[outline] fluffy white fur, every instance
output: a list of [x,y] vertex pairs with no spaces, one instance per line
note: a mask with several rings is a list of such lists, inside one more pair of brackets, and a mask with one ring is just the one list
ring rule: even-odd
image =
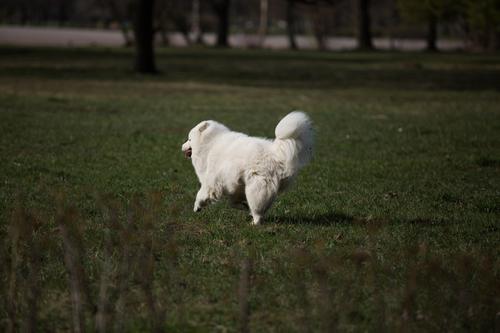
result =
[[194,127],[189,133],[188,139],[182,146],[182,150],[187,156],[192,158],[192,163],[201,185],[194,204],[194,211],[200,211],[203,206],[227,196],[234,207],[248,207],[253,218],[253,224],[259,224],[278,194],[288,186],[297,174],[299,170],[309,162],[312,156],[313,144],[313,135],[312,124],[308,116],[304,112],[296,111],[290,113],[281,120],[276,127],[274,140],[252,137],[230,130],[224,125],[212,120],[203,121]]

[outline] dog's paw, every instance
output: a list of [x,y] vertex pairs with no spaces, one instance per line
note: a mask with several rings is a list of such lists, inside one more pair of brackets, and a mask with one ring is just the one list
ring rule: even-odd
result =
[[259,225],[261,223],[262,219],[262,217],[257,215],[253,215],[252,224],[253,225]]

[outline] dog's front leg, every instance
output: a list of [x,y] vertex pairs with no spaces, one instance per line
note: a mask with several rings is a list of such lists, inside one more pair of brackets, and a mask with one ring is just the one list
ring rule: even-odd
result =
[[194,205],[194,212],[198,212],[209,203],[209,195],[207,187],[206,187],[202,185],[198,192],[196,196],[196,199]]

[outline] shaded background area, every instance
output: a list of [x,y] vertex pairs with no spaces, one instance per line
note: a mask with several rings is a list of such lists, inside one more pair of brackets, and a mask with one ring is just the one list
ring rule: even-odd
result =
[[[297,52],[289,53],[253,50],[180,49],[157,50],[157,62],[162,74],[155,80],[182,83],[197,82],[204,83],[268,88],[294,89],[343,89],[347,88],[431,91],[446,90],[464,91],[499,90],[500,86],[500,77],[499,58],[495,55],[444,54],[440,55],[407,53],[333,53]],[[36,49],[11,47],[2,49],[2,53],[5,60],[0,77],[9,78],[14,77],[30,79],[85,80],[118,80],[143,79],[135,76],[130,66],[134,57],[133,50],[85,49],[72,49],[68,50],[50,48]]]
[[[190,1],[172,0],[156,0],[153,4],[153,31],[158,44],[180,46],[199,44],[253,48],[257,47],[280,48],[312,48],[336,50],[351,49],[356,47],[411,50],[424,49],[442,49],[495,50],[499,45],[500,8],[497,2],[488,0],[433,0],[424,2],[415,0],[381,0],[372,2],[367,0],[230,0]],[[0,23],[19,26],[0,29],[0,43],[26,44],[30,41],[39,45],[100,45],[113,46],[134,44],[133,28],[140,1],[94,0],[54,0],[48,1],[4,0],[0,8]],[[39,30],[21,28],[21,26],[39,26]],[[64,28],[57,32],[54,27]],[[369,41],[375,37],[375,44]]]

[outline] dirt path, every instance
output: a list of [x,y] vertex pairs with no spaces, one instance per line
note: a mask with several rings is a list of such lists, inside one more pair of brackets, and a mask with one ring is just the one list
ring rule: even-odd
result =
[[[120,47],[125,43],[120,31],[108,30],[65,28],[28,27],[8,26],[0,26],[0,45],[37,46],[79,47],[88,46]],[[425,40],[404,39],[374,38],[374,43],[377,48],[382,49],[415,50],[425,49]],[[333,50],[346,50],[354,48],[357,42],[352,38],[343,38],[336,37],[327,39],[327,48]],[[234,47],[242,48],[256,45],[257,37],[253,35],[232,34],[230,38],[230,44]],[[264,47],[272,49],[288,49],[288,42],[286,36],[278,36],[274,35],[267,37],[264,43]],[[463,49],[463,42],[452,40],[439,40],[438,47],[443,50]],[[312,36],[298,36],[297,41],[300,48],[309,49],[316,48],[316,42]],[[187,46],[180,33],[173,33],[169,35],[170,43],[174,46]],[[205,34],[204,39],[207,44],[214,44],[215,40],[214,34]]]

